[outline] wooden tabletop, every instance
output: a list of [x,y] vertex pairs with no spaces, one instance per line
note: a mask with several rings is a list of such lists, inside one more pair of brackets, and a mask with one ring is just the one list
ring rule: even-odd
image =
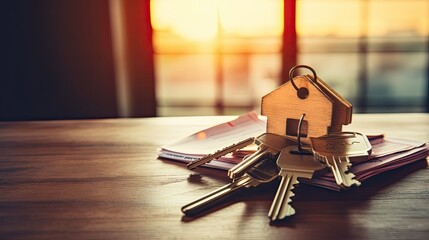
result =
[[[157,152],[160,147],[202,129],[235,118],[226,116],[219,117],[175,117],[135,119],[81,120],[25,122],[0,122],[0,239],[230,239],[429,239],[429,171],[426,159],[375,177],[363,183],[361,187],[342,192],[336,192],[306,185],[299,185],[295,190],[294,204],[297,214],[288,220],[275,224],[270,224],[267,214],[276,190],[277,182],[255,189],[245,191],[207,213],[195,218],[184,217],[180,210],[181,206],[228,182],[225,171],[203,168],[192,171],[187,169],[184,164],[168,160],[157,159]],[[353,123],[345,129],[369,133],[384,133],[388,136],[429,141],[429,114],[388,114],[362,115],[354,114]]]

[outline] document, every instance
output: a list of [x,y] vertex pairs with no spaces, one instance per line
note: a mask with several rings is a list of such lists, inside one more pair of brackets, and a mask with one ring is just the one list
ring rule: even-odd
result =
[[[185,162],[187,163],[200,158],[228,146],[251,137],[257,137],[266,131],[266,124],[264,120],[261,120],[255,112],[250,112],[240,116],[234,120],[202,130],[170,145],[162,147],[159,153],[159,157]],[[235,153],[237,154],[229,154],[204,165],[206,167],[211,167],[225,170],[229,169],[242,160],[243,154]],[[241,153],[245,152],[250,153],[256,150],[256,146],[253,145],[241,150]]]

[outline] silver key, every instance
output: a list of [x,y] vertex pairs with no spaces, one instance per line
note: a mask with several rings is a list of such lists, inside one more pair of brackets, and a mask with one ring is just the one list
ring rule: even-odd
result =
[[244,158],[243,161],[238,164],[232,168],[228,171],[228,175],[231,179],[235,179],[242,175],[248,169],[254,165],[264,157],[278,154],[283,148],[287,146],[296,145],[296,141],[290,139],[276,134],[268,133],[264,133],[256,138],[254,142],[258,146],[258,150],[254,153]]
[[281,177],[281,181],[272,204],[269,211],[268,216],[272,221],[284,219],[295,214],[295,209],[291,206],[292,198],[295,194],[291,191],[294,189],[294,185],[299,183],[298,178],[312,178],[314,172],[326,168],[326,165],[317,160],[311,155],[301,155],[294,153],[296,146],[290,146],[283,149],[280,153],[277,160],[277,164],[281,169],[279,173]]
[[187,215],[194,215],[208,209],[218,203],[225,198],[236,192],[241,189],[246,188],[255,187],[261,184],[270,182],[278,177],[279,170],[276,163],[275,159],[269,158],[265,158],[254,166],[248,169],[244,175],[232,182],[216,190],[205,195],[197,200],[190,203],[182,207],[181,211]]
[[360,133],[352,132],[339,132],[337,133],[332,133],[316,138],[310,138],[313,151],[316,158],[326,163],[329,167],[333,174],[337,184],[346,187],[350,187],[354,185],[358,186],[362,185],[349,170],[353,162],[361,162],[367,160],[370,154],[372,149],[371,145],[366,136]]
[[244,140],[224,148],[215,152],[215,153],[207,155],[197,160],[195,160],[187,164],[188,169],[193,169],[204,164],[209,162],[212,160],[216,159],[225,155],[232,152],[245,147],[253,143],[254,142],[254,138],[249,138]]

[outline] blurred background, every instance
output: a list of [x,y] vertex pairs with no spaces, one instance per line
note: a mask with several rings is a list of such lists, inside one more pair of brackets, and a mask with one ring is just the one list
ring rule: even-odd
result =
[[351,102],[355,113],[393,112],[429,112],[428,100],[429,90],[429,0],[149,0],[12,0],[1,2],[0,14],[2,30],[1,46],[0,109],[0,121],[19,120],[206,115],[235,115],[254,110],[259,112],[261,97],[288,80],[288,71],[293,65],[304,64],[312,66],[321,78]]

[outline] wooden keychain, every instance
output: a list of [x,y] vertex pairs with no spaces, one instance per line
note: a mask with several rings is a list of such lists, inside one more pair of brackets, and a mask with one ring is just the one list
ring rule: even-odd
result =
[[[262,97],[261,114],[267,117],[267,132],[290,137],[296,138],[298,134],[298,126],[301,117],[304,113],[306,118],[301,124],[301,141],[306,144],[310,143],[309,138],[321,136],[331,132],[342,131],[342,125],[348,125],[351,121],[351,104],[336,92],[324,82],[318,78],[315,70],[308,66],[304,65],[297,65],[290,70],[289,75],[289,81],[285,83],[266,95]],[[309,75],[304,75],[293,77],[294,71],[300,68],[304,68],[309,69],[313,74],[313,78]]]

